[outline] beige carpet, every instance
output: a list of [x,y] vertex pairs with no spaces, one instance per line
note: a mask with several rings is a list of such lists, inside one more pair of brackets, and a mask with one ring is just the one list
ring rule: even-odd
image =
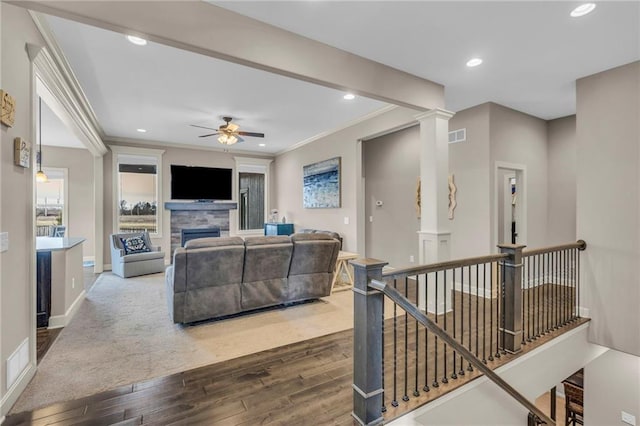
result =
[[110,273],[103,273],[97,280],[69,325],[65,327],[42,360],[34,378],[13,407],[11,413],[34,409],[54,403],[83,397],[116,387],[178,372],[299,341],[332,333],[353,327],[353,293],[349,291],[338,292],[329,297],[311,303],[259,312],[234,318],[204,323],[194,326],[182,326],[173,324],[169,317],[166,305],[163,273],[127,279],[122,279]]

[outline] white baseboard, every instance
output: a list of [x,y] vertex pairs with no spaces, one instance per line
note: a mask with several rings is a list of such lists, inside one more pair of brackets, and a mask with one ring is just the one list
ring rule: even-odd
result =
[[[8,413],[19,397],[24,391],[36,372],[36,365],[31,361],[18,378],[7,391],[6,393],[0,401],[0,412]],[[4,416],[0,420],[0,425],[4,420]]]
[[64,315],[51,316],[49,319],[49,323],[48,328],[58,328],[65,327],[69,322],[81,304],[85,297],[85,290],[83,290],[71,305]]
[[110,264],[104,264],[103,266],[103,270],[106,271],[106,270],[111,271],[112,269],[112,265]]
[[461,291],[467,295],[471,294],[472,295],[489,299],[492,298],[491,291],[491,283],[487,283],[487,287],[486,289],[481,286],[477,287],[472,285],[466,284],[462,285],[461,282],[455,281],[453,287],[453,289],[457,291]]

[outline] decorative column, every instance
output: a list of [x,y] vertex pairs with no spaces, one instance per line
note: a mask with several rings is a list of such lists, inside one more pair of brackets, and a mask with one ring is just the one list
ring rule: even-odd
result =
[[[449,171],[448,121],[455,113],[437,108],[416,116],[420,126],[420,214],[419,249],[419,258],[420,264],[427,264],[450,260],[450,230],[448,217],[449,195],[448,181]],[[444,305],[445,301],[444,297],[449,297],[450,291],[444,291],[439,301],[431,300],[427,303],[424,299],[419,300],[419,308],[432,312],[436,309],[436,305]],[[424,288],[424,279],[420,279],[420,287]],[[429,279],[430,287],[434,285],[434,279]],[[434,294],[434,288],[430,288],[428,293]],[[447,283],[447,288],[451,288],[452,283]],[[425,290],[421,292],[422,296],[426,294]],[[451,306],[447,299],[446,305]]]
[[359,259],[349,262],[354,268],[354,326],[353,349],[354,353],[353,362],[353,416],[360,425],[375,425],[382,424],[383,389],[382,384],[382,330],[384,295],[380,292],[369,288],[368,283],[373,279],[382,280],[382,268],[388,263],[373,259]]

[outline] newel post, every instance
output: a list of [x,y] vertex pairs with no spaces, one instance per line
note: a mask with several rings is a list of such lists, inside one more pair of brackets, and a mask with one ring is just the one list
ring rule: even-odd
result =
[[504,286],[502,291],[503,301],[503,320],[501,330],[503,349],[510,353],[515,353],[521,351],[522,333],[522,252],[526,245],[510,244],[499,244],[498,246],[502,253],[506,253],[509,257],[502,261]]
[[373,259],[358,259],[350,262],[354,269],[354,321],[353,394],[353,416],[360,425],[377,425],[383,422],[382,413],[383,399],[382,376],[382,322],[384,295],[380,292],[369,288],[368,283],[373,279],[382,280],[382,268],[389,263]]

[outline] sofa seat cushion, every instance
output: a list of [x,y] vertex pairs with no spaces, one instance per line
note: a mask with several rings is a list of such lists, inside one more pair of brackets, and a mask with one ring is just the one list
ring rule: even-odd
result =
[[156,259],[160,259],[164,258],[164,253],[157,251],[150,251],[146,252],[138,253],[126,255],[120,258],[123,263],[129,263]]
[[190,249],[199,248],[214,247],[244,245],[244,240],[239,237],[208,237],[195,239],[190,240],[185,243],[185,248]]

